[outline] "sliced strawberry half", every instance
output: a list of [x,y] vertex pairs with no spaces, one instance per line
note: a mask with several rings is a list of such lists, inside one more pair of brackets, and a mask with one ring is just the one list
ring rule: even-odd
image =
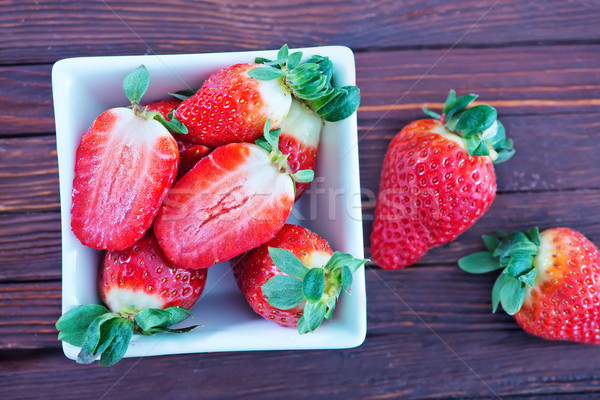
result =
[[[282,153],[288,156],[287,161],[291,171],[294,173],[301,170],[315,170],[320,134],[323,124],[322,118],[304,103],[293,98],[289,112],[284,119],[281,125],[281,131],[279,143],[279,148]],[[310,183],[306,183],[296,182],[296,200],[302,195]]]

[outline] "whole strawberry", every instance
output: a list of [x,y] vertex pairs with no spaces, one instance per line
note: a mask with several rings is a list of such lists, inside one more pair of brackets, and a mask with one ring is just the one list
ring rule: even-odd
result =
[[170,122],[164,120],[158,112],[149,112],[138,105],[149,84],[149,72],[142,66],[126,76],[123,82],[123,89],[132,103],[130,108],[114,108],[106,111],[96,118],[89,129],[82,137],[76,153],[74,176],[72,193],[71,228],[76,237],[86,246],[98,249],[113,250],[126,248],[141,238],[151,225],[167,191],[172,186],[177,173],[179,157],[175,141],[165,126],[177,130]]
[[324,318],[330,319],[342,289],[348,291],[352,281],[352,274],[368,260],[356,259],[348,254],[332,251],[328,243],[321,237],[301,226],[287,224],[270,241],[234,259],[232,265],[235,278],[246,299],[255,312],[267,319],[287,327],[296,326],[300,334],[313,331],[321,324]]
[[[282,122],[279,143],[279,149],[283,154],[288,156],[287,161],[291,171],[294,173],[300,170],[315,170],[320,134],[323,124],[322,118],[301,101],[293,99],[289,112]],[[310,183],[296,182],[296,200],[302,195]]]
[[233,143],[219,147],[198,162],[193,169],[181,178],[168,193],[158,214],[154,229],[160,245],[168,258],[178,266],[192,269],[205,268],[230,259],[269,240],[281,229],[291,212],[294,202],[294,182],[310,182],[315,174],[310,169],[292,173],[283,154],[278,149],[278,130],[269,131],[269,120],[265,126],[265,139],[254,144],[246,143]]
[[505,138],[505,130],[497,118],[497,110],[487,105],[482,105],[466,108],[477,96],[472,94],[456,98],[455,93],[451,91],[441,116],[425,109],[427,113],[435,118],[416,121],[408,125],[395,136],[389,146],[384,159],[371,239],[372,260],[384,269],[399,269],[416,262],[432,247],[451,241],[475,223],[488,209],[495,198],[496,181],[493,163],[506,162],[513,154],[512,141]]
[[499,269],[503,269],[493,288],[492,295],[493,312],[501,304],[504,310],[511,315],[526,332],[549,340],[565,340],[590,344],[600,344],[600,303],[597,296],[600,291],[600,252],[594,244],[579,232],[568,228],[553,228],[545,230],[540,235],[537,227],[525,232],[517,232],[501,236],[483,236],[488,251],[473,254],[459,260],[459,266],[464,270],[471,273],[484,273]]
[[279,50],[277,60],[273,61],[261,58],[256,59],[254,63],[237,64],[224,68],[208,78],[196,94],[184,100],[175,112],[176,119],[182,122],[189,130],[190,140],[198,144],[213,147],[235,142],[252,142],[262,136],[262,129],[267,120],[271,120],[272,128],[278,128],[291,107],[292,95],[304,101],[316,112],[327,121],[336,121],[346,118],[357,109],[360,98],[358,88],[351,86],[340,88],[334,88],[331,83],[333,67],[330,60],[326,57],[314,56],[302,62],[302,52],[289,53],[289,48],[285,45]]
[[131,247],[123,250],[107,252],[99,272],[99,291],[102,299],[109,309],[97,304],[79,306],[65,313],[56,323],[56,327],[60,332],[58,339],[82,348],[76,362],[88,364],[100,356],[99,364],[103,366],[113,365],[124,356],[133,332],[149,335],[159,332],[184,333],[194,328],[173,329],[168,327],[183,321],[191,315],[188,310],[197,302],[204,289],[206,278],[206,270],[187,270],[179,268],[169,262],[158,245],[154,235],[150,232]]
[[[203,157],[210,153],[211,149],[205,146],[196,144],[190,142],[186,134],[171,132],[177,144],[180,158],[177,179],[181,178],[184,175]],[[180,98],[174,99],[161,100],[146,104],[145,106],[146,110],[160,113],[166,121],[171,121],[172,112],[181,104]]]

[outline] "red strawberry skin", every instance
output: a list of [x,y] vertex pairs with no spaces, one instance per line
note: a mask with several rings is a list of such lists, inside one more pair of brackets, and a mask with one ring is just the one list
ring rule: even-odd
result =
[[[186,135],[171,132],[171,134],[177,142],[180,159],[177,180],[184,175],[202,158],[212,151],[210,148],[190,142]],[[146,107],[148,111],[156,111],[161,113],[165,120],[170,121],[168,116],[169,112],[181,104],[181,101],[177,99],[167,99],[146,104],[144,107]]]
[[280,79],[269,81],[259,81],[247,75],[247,71],[257,67],[257,64],[248,63],[234,65],[223,69],[212,75],[198,91],[195,95],[183,101],[176,111],[176,116],[189,130],[189,141],[210,147],[214,147],[235,142],[252,142],[263,135],[263,128],[267,119],[271,119],[271,128],[277,129],[290,108],[291,100],[291,94]]
[[446,130],[438,120],[426,119],[413,122],[400,131],[391,142],[384,159],[379,191],[371,240],[372,260],[384,269],[398,269],[415,263],[432,247],[446,243],[454,239],[475,223],[489,208],[495,197],[496,183],[494,167],[489,157],[470,156],[460,144],[462,139]]
[[127,307],[132,307],[137,311],[147,308],[156,308],[163,309],[176,306],[184,307],[188,309],[192,308],[200,297],[204,289],[206,281],[206,270],[190,270],[178,268],[167,259],[150,230],[144,237],[129,248],[117,251],[106,252],[104,263],[100,270],[99,287],[101,298],[111,311],[118,312]]
[[[283,154],[288,155],[288,165],[293,173],[307,169],[315,171],[320,134],[323,124],[321,117],[302,102],[293,98],[290,110],[284,119],[281,125],[281,131],[279,141],[279,149]],[[311,183],[296,182],[296,200],[300,197]]]
[[292,252],[306,267],[322,267],[329,259],[333,253],[329,245],[323,238],[301,226],[286,224],[270,241],[236,258],[232,263],[232,267],[237,284],[254,311],[265,318],[285,327],[295,327],[303,313],[304,302],[290,310],[283,310],[275,308],[268,303],[262,292],[262,286],[273,276],[283,274],[274,264],[268,252],[269,247],[286,249]]
[[268,152],[252,143],[233,143],[218,148],[198,162],[194,168],[180,179],[169,192],[159,212],[155,226],[155,232],[160,245],[169,259],[180,267],[193,269],[207,268],[217,263],[228,260],[271,239],[282,227],[290,214],[294,201],[294,189],[291,177],[271,164]]
[[167,190],[171,187],[176,176],[179,160],[177,146],[169,132],[157,121],[136,116],[132,110],[124,108],[115,108],[105,112],[96,119],[89,130],[82,137],[76,155],[72,196],[71,223],[72,230],[77,238],[86,246],[98,249],[111,250],[120,250],[130,246],[142,237],[152,224]]
[[549,340],[566,340],[583,343],[600,345],[600,251],[592,242],[580,233],[568,228],[552,228],[541,233],[540,238],[539,254],[534,257],[533,264],[538,271],[534,286],[527,291],[523,305],[520,311],[514,315],[515,319],[526,332]]

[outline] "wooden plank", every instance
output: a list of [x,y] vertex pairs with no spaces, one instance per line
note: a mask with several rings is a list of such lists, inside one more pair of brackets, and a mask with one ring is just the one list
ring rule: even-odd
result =
[[[431,250],[418,264],[442,264],[453,263],[461,257],[482,248],[480,235],[499,229],[513,230],[526,229],[539,223],[541,229],[553,226],[568,226],[579,230],[593,241],[600,244],[600,217],[597,211],[600,206],[600,190],[580,190],[580,191],[517,193],[499,194],[490,210],[470,229],[453,242]],[[46,212],[48,213],[10,214],[0,215],[0,281],[51,279],[60,279],[61,266],[60,212]],[[364,231],[366,254],[370,254],[369,241],[374,210],[373,203],[367,200],[363,204]]]
[[19,213],[0,215],[0,281],[6,281],[40,279],[58,279],[61,275],[61,243],[60,212],[50,212],[48,213]]
[[39,137],[28,137],[9,139],[0,139],[0,212],[18,212],[58,210],[60,206],[58,179],[58,170],[56,148],[56,139],[54,135]]
[[[569,114],[565,115],[529,116],[509,116],[503,119],[509,133],[515,141],[517,153],[511,161],[497,167],[498,192],[580,189],[599,188],[600,165],[597,161],[597,156],[600,152],[600,138],[596,114]],[[0,212],[47,211],[57,211],[60,205],[57,168],[55,135],[0,139]],[[379,121],[360,121],[359,132],[361,139],[359,146],[362,186],[365,199],[372,199],[377,191],[382,162],[388,143],[400,128],[406,125],[408,121],[386,120]],[[578,156],[573,158],[572,152],[576,152]]]
[[188,53],[277,48],[287,42],[294,47],[339,44],[359,49],[435,46],[446,48],[452,46],[478,46],[549,42],[593,41],[600,38],[598,30],[592,29],[600,16],[600,5],[596,2],[567,2],[556,0],[544,1],[543,7],[531,2],[486,0],[475,3],[464,0],[451,2],[436,0],[425,3],[415,0],[392,2],[382,0],[366,2],[329,1],[325,3],[291,0],[275,4],[267,0],[248,2],[242,0],[190,2],[178,0],[164,1],[149,7],[143,0],[135,0],[125,3],[113,0],[99,2],[90,0],[76,2],[52,0],[43,3],[10,0],[0,3],[0,59],[3,64],[36,63],[53,62],[64,57],[106,55]]
[[422,333],[370,337],[358,349],[342,350],[213,353],[126,359],[112,367],[80,366],[67,359],[58,351],[30,351],[5,353],[0,368],[3,384],[0,388],[2,398],[13,398],[14,388],[19,388],[19,399],[38,399],[40,393],[52,393],[54,397],[65,399],[98,398],[129,399],[133,390],[137,397],[146,399],[195,398],[211,399],[230,397],[254,399],[280,399],[284,392],[288,398],[303,398],[309,393],[319,398],[337,399],[358,398],[375,399],[498,398],[552,395],[557,393],[589,395],[600,391],[600,380],[597,373],[600,348],[564,343],[545,342],[518,332],[493,331],[485,334],[481,332],[432,334]]
[[[428,102],[433,108],[442,106],[449,89],[454,88],[460,93],[477,92],[482,100],[497,107],[501,116],[538,114],[597,113],[600,109],[600,57],[600,45],[583,46],[554,46],[468,50],[470,49],[403,51],[356,53],[357,85],[361,88],[362,102],[358,115],[367,130],[387,120],[406,121],[422,118],[421,106]],[[0,130],[0,135],[22,135],[54,132],[49,65],[0,68]]]

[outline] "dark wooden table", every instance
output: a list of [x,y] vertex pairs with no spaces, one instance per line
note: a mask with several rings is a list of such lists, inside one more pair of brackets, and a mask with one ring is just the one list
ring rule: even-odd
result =
[[[184,1],[0,0],[0,399],[162,399],[234,397],[245,398],[447,398],[600,398],[600,347],[548,342],[524,334],[510,316],[490,313],[490,291],[494,276],[468,276],[456,267],[458,257],[481,248],[479,235],[496,228],[571,226],[600,245],[600,1],[454,0],[358,1],[336,0],[324,2],[288,1]],[[64,357],[53,326],[61,311],[61,248],[57,165],[50,74],[53,62],[65,57],[140,54],[196,53],[277,48],[286,41],[292,47],[340,44],[354,49],[362,104],[358,112],[365,237],[370,235],[374,205],[383,154],[391,137],[410,120],[421,117],[421,103],[440,105],[450,88],[477,93],[496,108],[518,150],[512,161],[498,166],[498,195],[490,210],[473,228],[452,243],[430,252],[419,264],[396,272],[384,271],[371,264],[367,269],[368,333],[365,343],[357,349],[336,351],[290,351],[199,354],[127,359],[110,368],[78,365]]]

